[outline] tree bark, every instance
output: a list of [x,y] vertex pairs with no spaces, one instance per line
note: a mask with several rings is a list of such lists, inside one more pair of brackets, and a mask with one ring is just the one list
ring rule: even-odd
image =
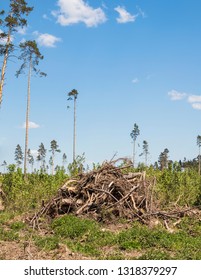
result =
[[52,153],[52,175],[54,175],[54,153]]
[[135,140],[133,140],[133,167],[135,167]]
[[26,117],[26,127],[25,140],[25,144],[24,161],[24,177],[27,178],[27,159],[28,145],[29,129],[29,120],[30,104],[30,86],[31,78],[32,62],[32,57],[30,57],[29,71],[28,76],[28,83],[27,96],[27,100]]
[[75,161],[76,154],[75,149],[76,151],[76,98],[74,95],[74,126],[73,131],[74,129],[73,134],[73,161]]
[[4,56],[3,63],[1,71],[0,89],[0,107],[1,107],[3,96],[3,89],[5,78],[5,74],[7,63],[8,58],[9,54],[9,47],[11,40],[11,33],[10,29],[9,29],[6,45],[5,53]]

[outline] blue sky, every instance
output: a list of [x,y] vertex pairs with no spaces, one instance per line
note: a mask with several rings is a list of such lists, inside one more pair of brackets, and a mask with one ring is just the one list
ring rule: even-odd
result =
[[[29,147],[34,153],[42,141],[48,151],[50,147],[50,141],[56,139],[62,152],[57,155],[57,162],[61,163],[62,154],[66,152],[69,163],[72,159],[73,106],[68,110],[67,93],[75,88],[79,93],[77,101],[77,141],[76,154],[85,153],[87,163],[100,162],[111,159],[117,151],[117,157],[132,156],[132,145],[130,135],[134,122],[138,124],[140,131],[137,141],[140,147],[137,147],[137,162],[144,162],[143,158],[138,156],[142,151],[142,143],[145,139],[149,145],[149,164],[153,163],[158,160],[159,155],[166,147],[170,151],[169,155],[172,160],[194,159],[198,153],[196,142],[197,135],[201,134],[200,122],[201,108],[201,19],[200,15],[201,5],[201,0],[112,0],[55,0],[41,1],[31,0],[26,2],[35,8],[28,18],[28,25],[26,29],[20,31],[13,37],[13,42],[17,43],[23,40],[36,40],[44,59],[40,64],[40,69],[48,74],[46,78],[32,77],[31,86],[31,99]],[[14,152],[17,144],[21,145],[24,151],[25,130],[23,126],[25,121],[27,82],[27,76],[23,75],[17,79],[14,74],[21,64],[13,56],[8,62],[2,107],[0,111],[0,164],[5,160],[9,163],[14,163]],[[1,1],[0,8],[7,9],[9,1]]]

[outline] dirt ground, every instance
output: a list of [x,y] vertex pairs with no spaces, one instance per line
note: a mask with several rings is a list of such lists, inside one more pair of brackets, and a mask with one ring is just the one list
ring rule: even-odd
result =
[[78,253],[74,253],[69,250],[65,245],[61,244],[60,244],[58,249],[48,252],[40,250],[35,246],[31,243],[27,244],[22,243],[24,242],[8,241],[0,241],[0,260],[82,260],[93,259],[90,257],[88,258]]

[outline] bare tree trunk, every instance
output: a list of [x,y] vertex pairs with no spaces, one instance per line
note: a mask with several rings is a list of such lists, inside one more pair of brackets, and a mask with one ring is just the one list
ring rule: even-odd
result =
[[75,149],[76,145],[76,97],[74,97],[74,125],[73,140],[73,161],[75,161],[76,153],[75,151],[76,147]]
[[54,175],[54,154],[52,154],[52,175]]
[[147,153],[145,153],[145,166],[147,166]]
[[133,167],[135,167],[135,140],[133,140]]
[[5,73],[8,59],[9,53],[9,47],[11,40],[11,34],[10,30],[9,30],[7,39],[5,52],[4,56],[3,63],[1,71],[0,89],[0,107],[1,107],[3,96],[3,89],[5,78]]
[[26,117],[26,127],[25,140],[25,144],[24,161],[24,174],[25,180],[27,177],[27,159],[28,145],[29,129],[29,120],[30,104],[30,87],[31,77],[32,61],[32,57],[30,57],[29,71],[28,76],[28,83],[27,96],[27,100]]

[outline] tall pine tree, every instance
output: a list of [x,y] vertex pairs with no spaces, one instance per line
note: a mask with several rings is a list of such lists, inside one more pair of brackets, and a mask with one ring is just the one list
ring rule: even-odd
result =
[[26,18],[33,9],[34,8],[28,6],[26,1],[22,0],[10,0],[9,9],[10,10],[6,13],[4,10],[0,11],[0,15],[1,17],[0,21],[1,29],[3,29],[0,35],[1,42],[0,47],[0,54],[3,58],[3,62],[1,67],[0,88],[0,107],[1,107],[3,95],[3,88],[4,86],[6,69],[9,56],[13,53],[14,49],[14,46],[12,41],[12,37],[17,31],[19,27],[23,28],[27,25],[27,21]]
[[16,146],[15,153],[15,160],[18,167],[20,167],[21,163],[22,165],[23,159],[23,154],[21,146],[19,144]]
[[54,168],[55,158],[55,154],[56,152],[60,153],[61,152],[59,148],[59,145],[58,145],[56,140],[52,140],[50,144],[50,149],[51,147],[50,151],[52,154],[51,159],[52,165],[51,163],[52,169],[52,175],[54,175]]
[[68,100],[73,100],[74,104],[74,115],[73,130],[73,161],[75,161],[76,157],[76,102],[78,95],[78,91],[75,89],[72,90],[72,91],[68,93]]
[[16,75],[17,77],[24,72],[25,69],[28,69],[28,78],[27,93],[27,97],[26,118],[26,123],[25,128],[26,126],[25,141],[25,150],[24,155],[25,153],[24,164],[24,175],[26,179],[27,167],[27,155],[28,149],[29,129],[29,124],[30,104],[30,94],[31,88],[30,83],[31,85],[31,80],[32,72],[36,72],[35,73],[40,75],[41,76],[46,76],[46,74],[37,69],[37,67],[39,63],[43,58],[39,50],[36,42],[34,41],[27,41],[20,44],[21,54],[19,58],[23,62],[20,68],[17,72]]
[[136,140],[138,136],[140,133],[140,131],[138,126],[135,122],[133,130],[131,131],[130,135],[133,141],[133,153],[132,157],[133,163],[133,167],[135,167],[135,152]]

